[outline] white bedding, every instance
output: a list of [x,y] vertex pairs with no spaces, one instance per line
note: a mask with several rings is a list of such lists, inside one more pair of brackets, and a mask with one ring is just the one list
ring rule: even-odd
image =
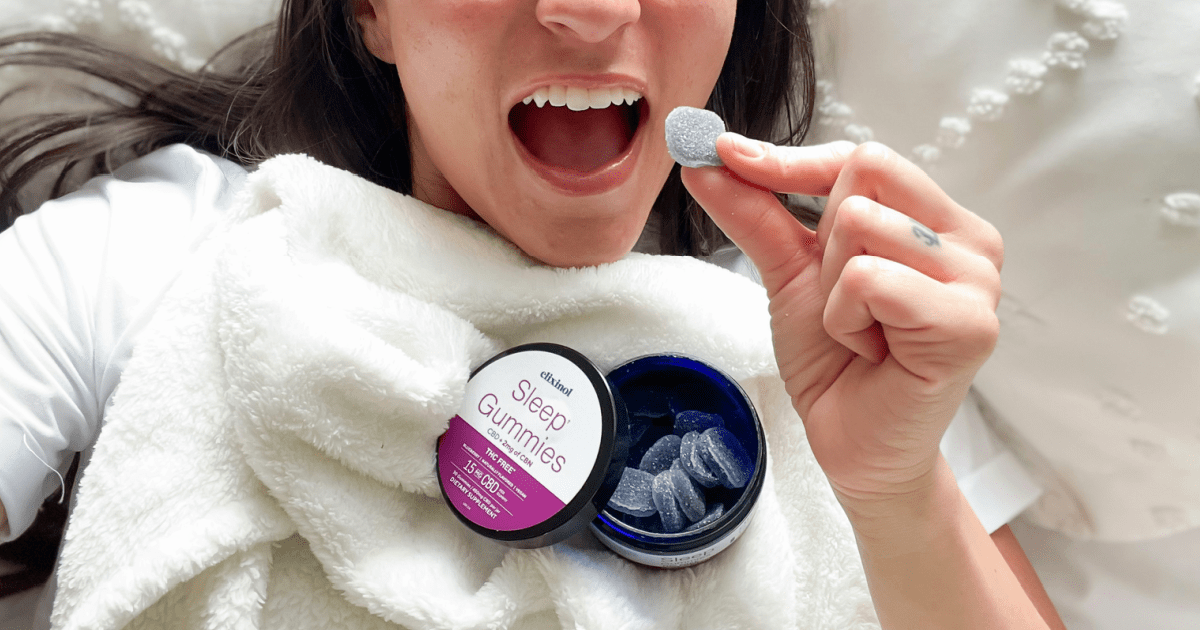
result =
[[1006,241],[1001,343],[975,383],[992,420],[1048,490],[1015,528],[1071,629],[1200,628],[1200,402],[1200,37],[1200,2],[1147,0],[1034,0],[1023,2],[943,0],[823,0],[816,17],[823,61],[822,138],[875,138],[922,163],[956,200],[998,225]]

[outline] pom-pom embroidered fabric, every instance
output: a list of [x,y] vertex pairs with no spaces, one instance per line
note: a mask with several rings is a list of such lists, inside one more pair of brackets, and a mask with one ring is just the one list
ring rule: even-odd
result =
[[[1050,589],[1070,627],[1200,627],[1195,586],[1200,572],[1171,569],[1168,556],[1139,555],[1200,548],[1200,296],[1200,43],[1193,31],[1200,18],[1200,3],[1139,0],[1049,0],[1019,3],[949,0],[914,3],[884,0],[827,0],[813,4],[821,82],[815,140],[879,140],[922,165],[955,200],[997,225],[1006,242],[1001,342],[975,383],[989,417],[1047,489],[1041,500],[1024,515],[1032,524],[1060,532],[1050,550],[1069,548],[1053,568],[1072,585]],[[1109,561],[1119,556],[1140,558],[1136,566]],[[1135,583],[1120,572],[1137,570]]]
[[1031,514],[1038,523],[1085,539],[1135,540],[1162,536],[1200,526],[1200,430],[1194,410],[1200,407],[1200,318],[1195,304],[1200,285],[1200,114],[1194,103],[1194,68],[1200,46],[1184,25],[1200,20],[1200,4],[1128,2],[1135,10],[1111,2],[1003,3],[936,1],[923,5],[919,20],[910,6],[883,1],[838,0],[814,15],[823,52],[820,133],[823,139],[871,137],[916,157],[954,198],[996,224],[1006,238],[1005,295],[1000,309],[1005,327],[997,353],[980,375],[976,388],[1044,478],[1050,490]]
[[129,52],[185,70],[196,70],[219,48],[253,28],[270,22],[278,14],[280,0],[207,0],[200,2],[189,0],[46,0],[34,3],[23,0],[0,0],[0,26],[6,30],[45,30],[86,35],[100,39]]

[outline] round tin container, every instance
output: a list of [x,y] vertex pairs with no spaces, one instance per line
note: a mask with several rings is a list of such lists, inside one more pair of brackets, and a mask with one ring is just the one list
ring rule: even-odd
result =
[[438,476],[444,498],[459,520],[476,532],[514,547],[531,548],[554,544],[585,528],[608,500],[619,481],[627,454],[627,423],[621,403],[598,368],[579,352],[558,344],[534,343],[512,348],[490,359],[472,373],[467,385],[464,405],[438,443]]
[[[722,516],[704,526],[675,533],[655,531],[653,520],[640,519],[604,508],[590,526],[601,542],[621,556],[644,565],[667,568],[692,566],[710,558],[731,545],[747,527],[763,484],[767,460],[765,436],[753,405],[737,383],[714,367],[692,358],[678,355],[655,355],[635,359],[611,371],[607,379],[626,401],[635,435],[643,431],[664,431],[661,427],[644,428],[637,425],[645,418],[661,414],[665,403],[668,410],[696,410],[719,415],[724,419],[726,428],[738,438],[755,467],[746,486],[738,489],[715,487],[707,490],[709,504],[719,502],[726,507]],[[635,446],[629,457],[630,464],[639,461],[644,447]],[[642,445],[652,442],[652,437],[633,440]]]
[[[557,543],[590,526],[594,534],[613,551],[640,564],[659,567],[682,567],[699,563],[729,546],[744,531],[762,486],[766,460],[765,438],[752,404],[734,381],[704,362],[678,355],[657,355],[631,360],[605,375],[581,353],[559,344],[535,343],[515,347],[490,359],[471,374],[462,408],[438,443],[438,476],[445,500],[458,519],[473,531],[512,547],[533,548]],[[645,450],[644,442],[658,433],[670,432],[670,414],[676,408],[720,414],[755,464],[747,487],[735,490],[716,488],[707,491],[727,508],[723,516],[704,526],[674,534],[658,533],[646,521],[605,509],[628,461],[635,466]]]

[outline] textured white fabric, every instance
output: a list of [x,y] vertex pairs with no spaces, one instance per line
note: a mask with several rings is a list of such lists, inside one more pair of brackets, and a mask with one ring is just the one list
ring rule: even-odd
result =
[[185,70],[196,70],[217,50],[237,37],[254,28],[271,22],[278,14],[280,0],[83,0],[42,0],[34,4],[24,0],[0,0],[0,24],[7,28],[46,30],[82,34],[101,39],[131,53]]
[[[251,176],[237,220],[200,249],[143,332],[80,488],[60,567],[57,628],[237,627],[386,627],[382,619],[412,627],[481,627],[555,615],[564,627],[872,627],[876,624],[849,527],[813,458],[774,369],[762,287],[697,260],[636,255],[595,269],[557,270],[532,264],[505,242],[476,224],[303,158],[291,156],[273,159]],[[460,527],[437,496],[432,447],[458,405],[469,369],[502,347],[535,339],[568,343],[605,368],[639,354],[677,350],[700,356],[736,377],[756,401],[768,431],[772,467],[753,522],[741,540],[715,559],[688,571],[645,570],[616,557],[585,536],[567,544],[534,551],[507,550]]]
[[820,136],[877,139],[922,162],[952,197],[997,225],[1006,240],[1001,342],[975,383],[990,418],[1048,490],[1028,515],[1034,522],[1083,538],[1126,541],[1158,537],[1200,526],[1200,225],[1200,37],[1200,3],[1123,0],[1009,2],[932,0],[918,4],[885,0],[829,0],[816,16],[824,60]]

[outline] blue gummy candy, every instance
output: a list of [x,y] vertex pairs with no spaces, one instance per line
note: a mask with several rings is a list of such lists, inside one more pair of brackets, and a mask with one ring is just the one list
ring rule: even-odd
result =
[[692,531],[697,530],[719,519],[725,512],[724,504],[718,503],[709,509],[703,518],[686,527],[685,531]]
[[686,167],[721,166],[722,162],[716,151],[716,138],[725,131],[725,125],[721,117],[714,112],[690,107],[677,107],[666,116],[665,135],[668,151],[674,160]]
[[753,463],[745,449],[737,438],[725,428],[711,428],[702,433],[697,449],[705,462],[718,478],[721,485],[732,489],[744,487],[748,482],[753,471]]
[[717,475],[712,472],[702,457],[699,448],[700,433],[693,431],[684,435],[681,440],[680,453],[680,460],[683,468],[691,478],[705,488],[715,487],[719,482]]
[[612,509],[633,516],[641,517],[653,515],[657,510],[653,501],[652,493],[653,475],[633,468],[626,467],[618,485],[607,505]]
[[706,501],[703,492],[684,470],[679,460],[676,460],[668,472],[671,476],[675,496],[681,509],[689,522],[694,522],[703,518],[706,511]]
[[674,490],[673,476],[670,469],[655,475],[652,486],[652,498],[659,515],[664,533],[676,533],[683,529],[685,522],[685,517],[677,501]]
[[668,434],[656,441],[646,452],[640,461],[638,468],[643,471],[653,475],[656,475],[670,468],[673,461],[679,458],[681,438],[672,434]]
[[710,428],[719,427],[725,427],[725,422],[721,416],[717,414],[712,414],[694,410],[687,410],[676,414],[674,425],[674,434],[682,436],[693,431],[702,432]]

